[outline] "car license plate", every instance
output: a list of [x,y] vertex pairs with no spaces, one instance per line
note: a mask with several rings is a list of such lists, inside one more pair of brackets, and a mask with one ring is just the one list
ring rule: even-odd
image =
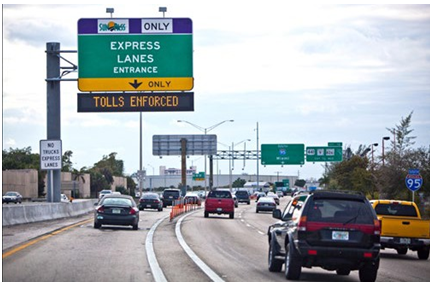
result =
[[410,244],[411,241],[410,238],[400,238],[400,243],[403,244]]
[[115,214],[120,214],[121,212],[121,210],[119,209],[112,209],[112,213]]
[[349,232],[347,231],[333,231],[332,234],[332,239],[335,240],[345,240],[343,241],[349,240]]
[[147,207],[151,207],[151,205],[149,204],[147,205],[145,206]]
[[220,212],[222,211],[222,208],[217,208],[217,211]]

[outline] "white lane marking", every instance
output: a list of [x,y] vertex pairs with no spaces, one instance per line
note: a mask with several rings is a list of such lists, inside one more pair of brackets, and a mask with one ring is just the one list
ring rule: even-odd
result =
[[167,282],[167,280],[164,274],[159,265],[155,255],[153,244],[153,236],[156,229],[161,222],[165,219],[169,217],[169,215],[158,220],[151,228],[146,237],[145,247],[146,249],[147,258],[155,281],[158,282]]
[[194,213],[194,212],[191,213],[186,215],[180,218],[175,227],[175,232],[178,240],[183,249],[194,262],[209,278],[216,282],[224,282],[224,280],[220,277],[208,266],[196,255],[186,243],[183,237],[180,228],[181,230],[181,224],[183,219],[190,215]]

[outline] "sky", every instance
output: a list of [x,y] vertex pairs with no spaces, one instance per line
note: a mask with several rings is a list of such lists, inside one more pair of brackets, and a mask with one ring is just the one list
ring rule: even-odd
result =
[[[152,155],[152,135],[180,135],[203,134],[199,129],[187,123],[178,123],[177,120],[185,120],[202,128],[208,128],[225,120],[235,120],[217,126],[207,134],[217,134],[218,150],[225,150],[233,144],[241,143],[234,148],[243,150],[246,141],[246,150],[257,150],[257,144],[302,144],[306,146],[327,146],[328,142],[339,142],[355,151],[361,145],[379,144],[375,149],[375,157],[382,154],[382,138],[390,135],[388,128],[393,128],[412,112],[412,136],[416,136],[414,148],[429,147],[430,141],[430,5],[287,5],[282,1],[218,1],[214,2],[194,1],[147,1],[137,5],[3,5],[2,84],[2,150],[31,147],[33,153],[39,153],[39,142],[47,138],[46,42],[59,42],[62,50],[77,50],[77,23],[80,18],[108,18],[106,7],[115,8],[113,18],[153,18],[162,17],[158,7],[167,7],[166,18],[191,18],[193,26],[193,46],[194,112],[146,112],[142,113],[143,127],[143,165],[149,174],[159,174],[159,166],[181,168],[180,156],[166,156],[162,158]],[[90,167],[112,152],[117,153],[116,158],[123,160],[126,174],[135,173],[139,168],[139,113],[77,113],[77,96],[80,92],[75,81],[62,81],[61,86],[61,136],[63,152],[71,150],[74,168]],[[259,175],[288,175],[318,179],[323,175],[323,162],[300,165],[259,165]],[[257,174],[257,161],[235,161],[235,173]],[[198,171],[204,171],[204,156],[189,156],[187,166],[197,166]],[[214,170],[224,174],[229,174],[229,161],[219,161]],[[77,54],[64,52],[62,56],[77,65]],[[393,136],[389,142],[385,141],[385,151],[390,150]],[[76,79],[79,74],[73,73],[63,78]],[[63,60],[61,66],[71,66]]]

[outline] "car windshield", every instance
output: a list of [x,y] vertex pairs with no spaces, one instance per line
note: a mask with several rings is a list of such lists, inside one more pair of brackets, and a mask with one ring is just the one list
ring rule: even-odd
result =
[[4,195],[9,196],[15,196],[18,194],[15,192],[8,192]]
[[104,198],[104,201],[101,203],[104,205],[109,205],[126,206],[133,206],[132,202],[130,199],[124,198]]

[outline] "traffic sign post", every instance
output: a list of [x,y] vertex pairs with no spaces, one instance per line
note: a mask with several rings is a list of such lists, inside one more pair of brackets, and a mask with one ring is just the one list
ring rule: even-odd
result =
[[407,188],[411,191],[412,191],[412,201],[414,201],[414,193],[422,187],[423,181],[422,177],[419,172],[419,169],[409,169],[408,173],[405,179],[405,183]]
[[343,157],[342,152],[342,147],[336,146],[329,146],[325,147],[306,147],[306,161],[309,162],[338,162],[342,161]]
[[193,89],[193,68],[192,21],[188,18],[158,18],[104,19],[86,19],[78,20],[78,87],[82,92],[113,91],[187,91]]
[[261,144],[261,165],[304,165],[304,144]]

